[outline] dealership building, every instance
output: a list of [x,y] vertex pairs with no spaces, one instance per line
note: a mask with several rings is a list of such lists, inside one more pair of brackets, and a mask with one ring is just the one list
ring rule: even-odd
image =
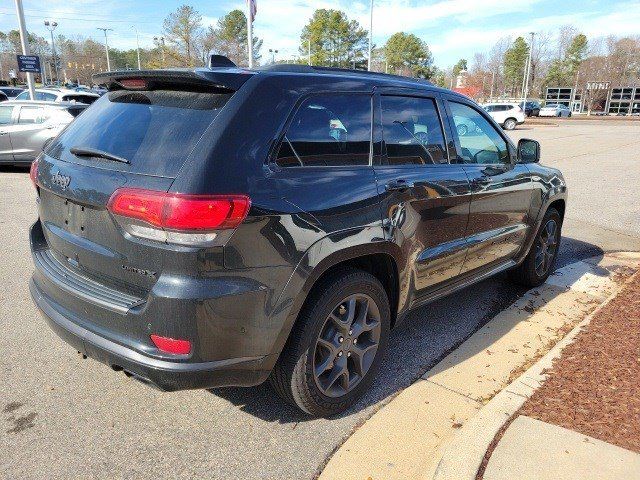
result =
[[611,115],[626,115],[633,114],[640,115],[640,86],[630,86],[610,88],[602,83],[595,84],[590,90],[582,89],[576,89],[572,87],[550,87],[546,89],[544,101],[547,104],[555,103],[564,105],[571,109],[573,113],[586,113],[588,108],[589,99],[589,95],[597,94],[606,90],[606,95],[602,93],[599,94],[605,102],[601,110]]

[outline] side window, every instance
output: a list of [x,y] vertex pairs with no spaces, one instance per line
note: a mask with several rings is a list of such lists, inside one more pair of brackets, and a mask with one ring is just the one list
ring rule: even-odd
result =
[[416,164],[437,164],[448,163],[443,132],[436,106],[435,100],[427,98],[392,96],[381,96],[383,136],[387,152],[387,161],[389,165]]
[[23,91],[23,92],[19,94],[16,98],[16,100],[26,100],[30,99],[28,91]]
[[26,107],[21,107],[18,122],[18,124],[39,124],[44,123],[45,119],[44,109],[41,107]]
[[506,164],[510,163],[508,146],[506,142],[492,125],[475,109],[463,104],[449,101],[449,103],[461,152],[463,164]]
[[308,98],[298,109],[288,129],[278,152],[276,163],[282,167],[315,166],[342,166],[369,165],[371,134],[371,97],[367,95],[341,94],[324,94]]
[[13,110],[13,106],[0,106],[0,125],[7,125],[11,123],[12,114]]

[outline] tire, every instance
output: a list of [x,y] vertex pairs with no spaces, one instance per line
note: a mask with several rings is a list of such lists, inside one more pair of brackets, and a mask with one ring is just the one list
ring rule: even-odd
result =
[[[376,277],[364,271],[349,268],[337,271],[324,279],[310,293],[282,352],[269,378],[270,384],[282,398],[310,415],[321,417],[330,417],[347,409],[364,393],[376,375],[387,347],[390,325],[390,306],[385,290]],[[348,327],[352,311],[356,320]],[[369,306],[365,316],[364,303],[366,298]],[[346,366],[348,374],[339,374]],[[337,319],[342,327],[337,327]],[[377,342],[377,347],[371,346]]]
[[506,130],[513,130],[517,126],[517,122],[516,119],[513,118],[509,118],[505,120],[503,124],[503,128]]
[[[550,208],[545,214],[530,250],[524,260],[520,265],[509,272],[510,279],[518,284],[529,287],[536,287],[544,283],[549,276],[553,272],[560,246],[562,222],[560,215],[557,210]],[[549,238],[549,227],[550,223],[555,224],[554,237],[554,241],[549,243],[546,239]],[[540,265],[541,255],[544,256],[545,265]],[[549,247],[553,243],[553,249],[550,253],[551,247]],[[546,242],[546,246],[542,245]]]

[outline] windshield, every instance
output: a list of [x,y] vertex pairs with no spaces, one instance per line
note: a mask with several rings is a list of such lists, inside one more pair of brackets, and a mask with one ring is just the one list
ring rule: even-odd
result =
[[[231,94],[203,93],[159,90],[155,91],[129,91],[121,90],[107,93],[101,97],[47,147],[47,154],[59,159],[76,163],[101,164],[105,167],[138,173],[162,176],[175,176],[192,150],[229,98]],[[115,164],[92,158],[80,158],[68,152],[72,147],[98,150],[129,160],[130,164]]]

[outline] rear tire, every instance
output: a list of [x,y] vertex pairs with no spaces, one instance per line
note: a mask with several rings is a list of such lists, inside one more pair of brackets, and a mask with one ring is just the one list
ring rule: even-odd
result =
[[366,390],[376,375],[387,347],[390,325],[390,308],[386,292],[376,277],[364,271],[349,268],[337,271],[324,279],[313,289],[302,310],[269,379],[271,385],[282,398],[310,415],[324,417],[333,416],[349,408]]
[[544,283],[549,276],[553,271],[560,247],[562,220],[557,210],[550,208],[545,214],[530,250],[524,260],[520,265],[509,272],[510,279],[516,283],[529,287],[536,287]]
[[506,130],[512,130],[516,128],[517,123],[516,119],[512,118],[507,118],[509,119],[506,119],[503,125],[503,128]]

